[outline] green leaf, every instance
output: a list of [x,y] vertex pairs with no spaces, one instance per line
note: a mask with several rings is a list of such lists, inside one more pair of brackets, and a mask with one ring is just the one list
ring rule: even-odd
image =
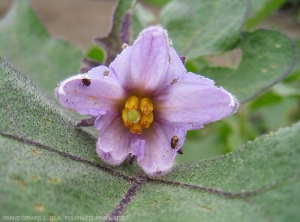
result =
[[243,33],[243,40],[241,43],[241,48],[243,52],[243,57],[239,67],[235,70],[227,68],[205,68],[202,72],[204,75],[212,79],[219,85],[224,87],[236,96],[242,103],[256,96],[266,89],[285,78],[291,71],[294,65],[296,57],[295,48],[293,43],[290,38],[280,32],[268,30],[258,30],[252,33]]
[[[300,124],[294,126],[266,136],[262,136],[253,142],[246,144],[236,151],[224,156],[203,161],[180,165],[174,168],[172,172],[162,178],[150,180],[152,184],[148,184],[142,187],[132,203],[124,213],[135,221],[149,221],[148,217],[153,221],[162,221],[164,217],[169,221],[221,221],[299,221],[298,206],[300,202],[299,191],[300,187],[299,178],[300,162],[299,158],[300,152],[299,138]],[[245,198],[237,196],[247,194]]]
[[278,129],[278,128],[290,125],[290,118],[291,110],[296,106],[297,108],[297,100],[293,98],[288,98],[290,99],[285,99],[280,102],[271,105],[265,106],[258,110],[257,110],[256,114],[260,115],[261,123],[265,127],[264,131],[267,132],[273,131]]
[[30,6],[29,1],[26,0],[22,1],[16,1],[13,7],[0,23],[0,55],[8,59],[13,64],[21,69],[28,76],[34,81],[54,99],[54,94],[53,90],[56,86],[58,82],[72,74],[76,74],[80,65],[80,59],[82,55],[81,51],[66,41],[52,38],[44,27],[40,20]]
[[298,53],[297,60],[293,70],[291,74],[287,79],[287,82],[298,81],[300,76],[300,58],[299,54],[300,50],[300,39],[296,39],[298,40],[295,40],[295,43],[296,49]]
[[92,59],[98,62],[101,62],[101,64],[104,60],[104,51],[100,48],[95,46],[93,47],[88,51],[86,56],[88,57],[86,58]]
[[188,0],[190,1],[173,0],[163,8],[160,18],[160,22],[168,31],[170,39],[172,39],[174,46],[178,53],[186,55],[188,59],[193,59],[201,56],[221,53],[233,48],[239,40],[240,36],[240,30],[244,22],[247,12],[248,4],[249,4],[247,0],[212,0],[208,1],[204,0]]
[[89,132],[75,127],[76,122],[70,118],[70,112],[57,108],[55,103],[49,100],[47,96],[30,81],[1,58],[0,63],[0,93],[5,96],[0,96],[0,154],[1,158],[0,163],[1,167],[0,174],[1,178],[0,193],[0,206],[2,215],[53,215],[57,216],[68,215],[96,215],[105,215],[113,208],[129,186],[122,178],[117,176],[118,172],[113,173],[112,169],[105,164],[97,157],[95,149],[96,137]]
[[279,95],[283,97],[300,97],[300,92],[298,88],[296,88],[289,84],[280,83],[276,85],[273,88],[274,92],[278,95]]
[[251,141],[255,139],[258,135],[257,130],[258,127],[252,125],[252,120],[249,121],[249,116],[247,106],[242,106],[238,113],[227,118],[205,126],[203,129],[195,131],[188,131],[184,145],[183,144],[184,155],[177,155],[176,159],[176,163],[187,163],[195,161],[202,160],[218,156],[223,155],[236,149],[247,141]]
[[288,1],[286,0],[252,0],[251,3],[251,9],[249,14],[249,18],[247,20],[245,24],[245,29],[250,29],[254,28],[257,24],[263,20],[272,13],[280,7],[285,3]]
[[[295,72],[300,72],[300,56],[298,56],[297,62],[294,69]],[[298,52],[299,54],[300,48],[300,39],[296,39],[298,40],[295,40],[295,44]]]
[[[225,154],[229,150],[226,150],[226,144],[224,144],[224,137],[226,137],[226,132],[225,135],[223,129],[226,128],[225,124],[220,121],[220,122],[212,124],[214,126],[207,126],[203,129],[196,131],[190,131],[187,133],[187,137],[185,142],[182,148],[185,154],[181,155],[177,155],[176,159],[176,163],[179,164],[186,163],[199,160],[206,159],[219,155]],[[227,127],[227,132],[229,131]]]
[[257,129],[260,134],[267,133],[274,131],[282,127],[291,125],[294,122],[300,120],[296,116],[299,112],[298,101],[299,95],[299,91],[293,88],[287,84],[280,83],[276,85],[269,91],[251,102],[250,120],[249,123],[250,124]]
[[60,108],[29,80],[1,58],[0,63],[0,94],[0,110],[0,206],[2,215],[13,215],[44,216],[48,219],[69,216],[83,216],[100,215],[104,217],[111,216],[107,220],[119,217],[133,221],[212,221],[299,221],[298,207],[300,203],[299,188],[300,156],[300,123],[275,133],[261,137],[224,156],[177,166],[168,174],[162,177],[150,178],[142,174],[140,169],[135,165],[124,164],[119,167],[110,167],[103,163],[97,156],[95,149],[96,137],[87,129],[78,129],[70,113]]
[[282,97],[278,95],[271,90],[263,94],[257,98],[255,100],[251,101],[251,109],[255,110],[260,108],[264,106],[273,105],[282,101]]
[[199,58],[192,60],[187,61],[185,64],[186,69],[190,72],[197,73],[198,73],[206,67],[209,66],[209,62],[200,57]]
[[143,2],[145,2],[149,4],[151,4],[158,7],[162,7],[167,4],[167,3],[171,1],[172,0],[143,0]]

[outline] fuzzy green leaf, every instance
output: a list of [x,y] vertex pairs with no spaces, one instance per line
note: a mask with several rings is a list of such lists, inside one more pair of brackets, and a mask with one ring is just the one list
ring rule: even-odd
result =
[[114,175],[109,167],[97,157],[95,148],[96,138],[89,132],[75,127],[76,123],[71,118],[70,113],[56,107],[55,103],[49,100],[47,96],[29,80],[1,58],[0,63],[0,93],[5,96],[0,96],[0,163],[1,167],[0,206],[2,215],[53,215],[57,216],[68,215],[94,215],[95,211],[99,215],[105,215],[114,207],[129,186],[123,179]]
[[249,29],[253,28],[260,22],[268,16],[273,12],[283,5],[283,4],[287,2],[287,0],[252,0],[251,3],[251,9],[249,14],[249,18],[247,20],[245,24],[245,29]]
[[171,173],[148,184],[142,188],[124,214],[129,216],[135,221],[203,221],[207,222],[226,221],[299,221],[298,207],[300,203],[300,197],[299,193],[300,185],[299,179],[300,173],[300,147],[299,143],[300,123],[273,134],[263,136],[243,146],[236,151],[220,157],[193,163],[180,165],[174,168]]
[[187,55],[187,59],[193,59],[201,56],[221,53],[233,48],[239,40],[240,36],[240,30],[245,20],[249,4],[248,0],[212,0],[208,1],[204,0],[188,0],[190,1],[173,0],[163,8],[160,18],[160,23],[168,30],[169,36],[172,41],[175,48],[179,54]]
[[225,88],[235,95],[242,103],[252,98],[271,86],[285,78],[291,71],[294,65],[296,57],[295,47],[290,38],[280,32],[269,30],[258,30],[252,33],[243,33],[243,40],[241,43],[241,48],[243,52],[243,57],[239,66],[236,70],[228,68],[205,68],[202,72],[203,75],[212,79],[219,85]]
[[96,136],[92,135],[89,131],[76,128],[75,123],[70,117],[70,113],[61,109],[30,81],[7,63],[4,59],[0,59],[0,93],[5,96],[0,97],[0,166],[0,205],[2,215],[25,215],[53,217],[101,215],[114,217],[123,216],[131,221],[193,221],[197,220],[206,221],[299,221],[298,207],[300,200],[299,190],[300,154],[300,124],[260,138],[225,156],[176,166],[166,177],[149,178],[141,174],[140,168],[135,165],[124,164],[119,167],[110,167],[99,160],[95,151]]

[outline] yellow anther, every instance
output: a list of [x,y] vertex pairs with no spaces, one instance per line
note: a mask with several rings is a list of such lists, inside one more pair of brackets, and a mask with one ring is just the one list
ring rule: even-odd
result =
[[154,119],[153,109],[154,109],[152,101],[147,97],[142,98],[140,102],[138,96],[133,95],[129,97],[126,101],[124,108],[122,111],[122,118],[125,126],[130,129],[131,132],[137,134],[141,134],[144,128],[149,128]]
[[141,134],[143,129],[143,128],[140,122],[139,122],[135,124],[133,124],[131,125],[130,130],[131,132],[137,134]]
[[124,124],[128,129],[133,123],[132,124],[129,120],[128,122],[127,116],[127,112],[126,109],[123,109],[122,112],[122,117]]
[[140,103],[140,107],[139,107],[143,114],[147,115],[152,112],[154,108],[153,105],[152,101],[147,97],[146,97],[142,98],[142,99]]
[[153,112],[152,112],[147,115],[142,115],[141,119],[140,121],[143,128],[149,128],[150,124],[153,122],[154,118]]
[[134,96],[130,96],[127,100],[125,104],[125,108],[127,111],[131,111],[132,109],[136,109],[137,111],[139,102],[138,97]]

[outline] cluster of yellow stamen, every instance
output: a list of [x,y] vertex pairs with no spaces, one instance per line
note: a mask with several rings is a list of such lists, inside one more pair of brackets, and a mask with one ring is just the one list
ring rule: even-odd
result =
[[133,95],[128,98],[125,104],[125,108],[122,111],[122,118],[126,127],[129,128],[132,133],[141,134],[144,128],[149,128],[150,124],[152,123],[154,119],[153,110],[153,104],[149,97],[145,97],[143,98],[139,101],[138,97]]

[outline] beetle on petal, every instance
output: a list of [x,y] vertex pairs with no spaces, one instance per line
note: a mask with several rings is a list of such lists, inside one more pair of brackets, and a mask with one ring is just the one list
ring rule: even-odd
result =
[[[141,32],[134,44],[126,47],[108,67],[99,66],[84,74],[79,74],[62,81],[56,90],[56,97],[62,105],[83,115],[88,115],[96,119],[94,126],[100,133],[97,143],[97,152],[100,158],[111,165],[119,165],[129,156],[135,156],[140,167],[149,175],[160,175],[170,171],[178,151],[181,154],[187,130],[192,130],[201,128],[206,124],[216,121],[235,113],[238,107],[238,102],[235,97],[225,90],[214,85],[213,80],[186,71],[182,61],[170,43],[166,32],[161,26],[151,26]],[[90,84],[82,84],[82,79],[88,79]]]

